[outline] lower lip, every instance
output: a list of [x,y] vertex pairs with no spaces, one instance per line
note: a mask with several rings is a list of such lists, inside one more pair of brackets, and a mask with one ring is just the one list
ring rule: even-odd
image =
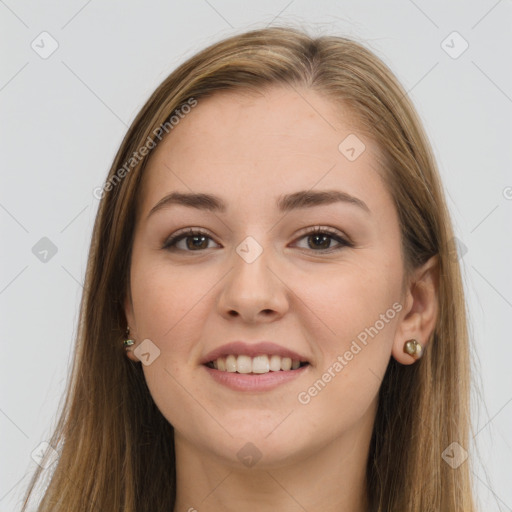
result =
[[295,370],[272,372],[261,374],[243,374],[235,372],[220,371],[203,365],[210,376],[217,382],[235,391],[244,391],[248,392],[253,391],[269,391],[278,387],[299,377],[307,371],[310,365],[306,365]]

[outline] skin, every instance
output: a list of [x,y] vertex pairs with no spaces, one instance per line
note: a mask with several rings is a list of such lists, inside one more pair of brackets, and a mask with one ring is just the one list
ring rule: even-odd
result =
[[[135,232],[130,275],[130,290],[124,308],[136,347],[147,338],[159,348],[161,354],[143,369],[153,399],[175,430],[177,473],[177,511],[365,511],[365,468],[376,411],[378,390],[391,356],[403,364],[414,364],[414,359],[403,351],[404,342],[414,337],[425,349],[437,316],[437,266],[434,258],[409,276],[404,275],[397,212],[377,168],[378,147],[354,129],[355,120],[314,91],[276,87],[260,93],[223,92],[202,100],[154,151],[146,171]],[[269,392],[236,392],[215,382],[198,362],[210,351],[232,340],[258,341],[267,339],[306,355],[311,364],[302,376]],[[363,347],[307,405],[298,401],[298,394],[309,389],[365,329],[374,325],[397,302],[403,308]],[[279,195],[308,190],[342,190],[365,202],[371,213],[351,204],[340,202],[280,213],[275,205]],[[212,193],[228,203],[224,214],[175,204],[148,216],[149,212],[164,196],[173,191]],[[200,241],[182,239],[174,251],[161,248],[169,236],[186,227],[206,229],[210,238]],[[356,133],[367,148],[355,161],[349,161],[337,148],[350,133]],[[263,253],[251,264],[240,257],[235,248],[249,235],[261,245]],[[331,227],[353,242],[353,247],[341,245],[334,239],[306,235],[314,226]],[[251,468],[241,463],[236,453],[250,441],[262,456]],[[133,350],[126,353],[131,360],[140,362]]]

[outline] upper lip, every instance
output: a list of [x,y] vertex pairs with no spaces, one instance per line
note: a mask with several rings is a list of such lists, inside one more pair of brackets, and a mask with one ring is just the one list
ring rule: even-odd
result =
[[229,355],[246,355],[251,357],[255,357],[261,355],[278,355],[282,357],[288,357],[293,360],[297,360],[301,362],[309,362],[305,356],[299,354],[294,351],[269,341],[265,341],[254,343],[248,343],[241,341],[233,341],[217,348],[211,351],[202,358],[200,362],[201,364],[205,364],[214,361],[220,357],[225,357]]

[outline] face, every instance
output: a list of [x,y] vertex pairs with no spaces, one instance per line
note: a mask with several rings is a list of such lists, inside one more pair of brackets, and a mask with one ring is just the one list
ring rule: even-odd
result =
[[[397,213],[379,172],[376,146],[356,129],[355,120],[329,100],[309,90],[274,88],[258,95],[229,92],[202,99],[155,150],[146,169],[140,207],[135,230],[126,313],[133,337],[141,347],[144,374],[154,401],[175,430],[178,440],[229,463],[239,464],[241,448],[250,441],[262,456],[258,464],[271,466],[307,456],[341,438],[347,439],[373,424],[379,386],[386,369],[401,320],[403,264]],[[189,194],[207,194],[215,197],[200,201],[184,197]],[[296,369],[288,369],[287,355],[303,363]],[[163,199],[173,193],[180,193],[182,201]],[[212,364],[203,364],[218,355],[229,356]]]

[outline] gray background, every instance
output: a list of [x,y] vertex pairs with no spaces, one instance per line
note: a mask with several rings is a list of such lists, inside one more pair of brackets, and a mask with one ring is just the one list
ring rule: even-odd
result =
[[[209,44],[228,35],[274,23],[299,24],[314,33],[344,34],[365,42],[394,70],[416,105],[435,149],[455,227],[468,301],[474,361],[474,439],[469,449],[479,451],[473,469],[478,495],[484,511],[512,511],[510,471],[512,460],[512,354],[509,321],[512,315],[511,235],[512,217],[512,175],[510,167],[512,149],[512,6],[510,0],[431,2],[417,0],[375,1],[267,1],[199,0],[175,2],[107,1],[36,2],[0,0],[0,71],[1,165],[0,216],[2,242],[0,283],[1,345],[0,446],[1,452],[0,511],[19,510],[19,501],[36,465],[30,454],[48,437],[66,384],[93,221],[98,205],[92,190],[101,185],[128,125],[154,88],[182,61]],[[40,253],[49,247],[43,237],[50,239],[57,252]],[[50,56],[51,44],[59,46]]]

